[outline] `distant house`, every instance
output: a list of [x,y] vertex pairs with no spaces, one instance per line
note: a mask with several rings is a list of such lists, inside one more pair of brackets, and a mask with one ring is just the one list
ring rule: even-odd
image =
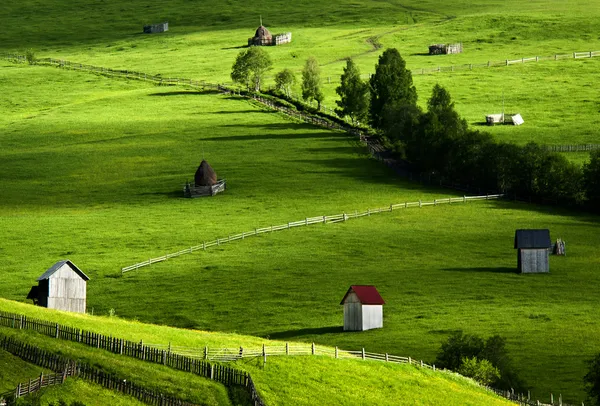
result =
[[37,279],[39,286],[33,286],[28,294],[27,298],[33,300],[34,304],[44,307],[66,311],[86,313],[86,292],[88,276],[69,260],[64,260],[56,263]]
[[161,33],[167,31],[168,31],[169,27],[168,26],[168,22],[164,22],[164,23],[157,24],[147,25],[143,27],[143,32],[146,33]]
[[520,229],[515,231],[514,248],[518,250],[517,264],[519,273],[549,273],[549,255],[551,246],[550,233],[548,229]]
[[360,331],[383,327],[383,307],[384,301],[375,287],[368,285],[352,285],[346,293],[340,304],[344,306],[344,331]]

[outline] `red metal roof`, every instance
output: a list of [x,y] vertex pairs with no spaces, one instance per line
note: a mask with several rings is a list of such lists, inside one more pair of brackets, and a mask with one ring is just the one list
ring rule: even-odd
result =
[[369,285],[352,285],[348,290],[345,295],[340,304],[344,304],[347,296],[353,291],[357,296],[361,304],[370,305],[381,305],[385,304],[385,302],[377,290],[375,286]]

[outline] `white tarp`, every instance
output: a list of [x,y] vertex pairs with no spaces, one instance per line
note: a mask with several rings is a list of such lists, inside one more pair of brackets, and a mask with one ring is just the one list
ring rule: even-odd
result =
[[515,114],[517,115],[512,115],[511,118],[513,124],[519,126],[517,125],[521,125],[525,122],[524,121],[520,114]]

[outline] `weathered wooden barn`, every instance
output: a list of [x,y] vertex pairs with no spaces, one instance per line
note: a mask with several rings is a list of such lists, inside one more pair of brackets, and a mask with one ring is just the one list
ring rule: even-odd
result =
[[151,34],[152,33],[161,33],[167,31],[168,31],[169,27],[168,26],[168,22],[158,24],[146,25],[143,28],[143,32]]
[[370,285],[352,285],[346,293],[340,304],[344,306],[344,331],[361,331],[383,327],[383,307],[384,301],[375,287]]
[[429,55],[452,54],[457,54],[463,52],[463,48],[462,43],[457,43],[453,44],[434,44],[429,46]]
[[549,273],[549,256],[551,245],[550,233],[548,229],[520,229],[515,231],[514,248],[518,250],[517,255],[517,268],[520,273]]
[[206,160],[202,160],[195,174],[193,184],[187,183],[184,187],[184,197],[191,197],[212,196],[225,190],[226,185],[225,180],[219,180],[214,169],[210,166]]
[[35,304],[44,307],[66,311],[86,313],[86,296],[88,276],[69,260],[64,260],[56,263],[37,279],[38,285],[32,287],[27,297],[33,300]]

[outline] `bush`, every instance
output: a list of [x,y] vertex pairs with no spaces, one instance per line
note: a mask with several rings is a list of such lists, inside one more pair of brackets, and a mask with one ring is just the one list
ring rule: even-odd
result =
[[584,377],[584,379],[586,390],[590,398],[594,405],[600,405],[600,353],[593,358],[593,359],[588,361],[589,368],[587,373]]
[[475,357],[469,358],[462,358],[462,363],[458,370],[461,375],[472,378],[482,385],[489,386],[497,382],[500,378],[500,373],[497,367],[493,366],[491,362],[485,359],[479,360]]

